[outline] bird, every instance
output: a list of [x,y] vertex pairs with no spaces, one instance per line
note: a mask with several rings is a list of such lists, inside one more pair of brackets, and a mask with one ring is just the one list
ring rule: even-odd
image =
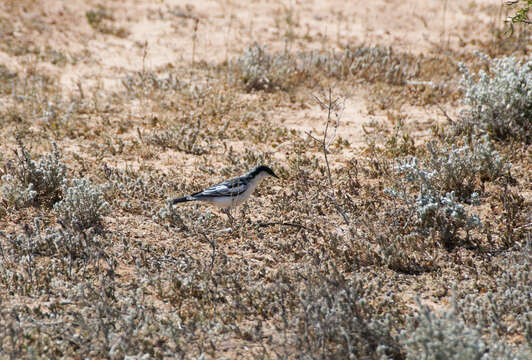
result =
[[264,178],[268,176],[279,178],[270,167],[263,165],[259,165],[244,175],[227,180],[190,195],[176,198],[171,200],[171,205],[193,201],[202,201],[207,202],[223,210],[232,222],[233,218],[231,214],[231,209],[245,202]]

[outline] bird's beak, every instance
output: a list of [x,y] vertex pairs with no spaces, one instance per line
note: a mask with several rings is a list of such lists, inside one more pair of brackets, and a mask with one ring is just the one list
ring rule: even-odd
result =
[[272,174],[271,175],[276,178],[279,179],[279,178],[276,174],[272,172]]

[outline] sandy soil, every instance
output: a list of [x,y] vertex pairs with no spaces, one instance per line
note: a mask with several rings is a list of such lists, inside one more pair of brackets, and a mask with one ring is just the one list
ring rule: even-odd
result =
[[[501,5],[499,0],[481,1],[412,1],[384,0],[369,2],[323,1],[255,1],[246,6],[234,1],[205,1],[185,3],[181,1],[162,1],[155,4],[149,1],[116,1],[105,4],[112,14],[114,27],[125,29],[127,36],[123,38],[92,31],[85,15],[87,11],[97,8],[99,2],[75,0],[66,2],[47,0],[37,4],[30,2],[12,3],[3,7],[18,7],[20,29],[14,29],[16,38],[27,39],[42,47],[48,46],[72,54],[80,54],[79,62],[62,66],[39,62],[36,68],[58,76],[66,94],[76,90],[78,81],[111,90],[119,88],[121,78],[129,72],[163,67],[194,60],[215,63],[226,61],[241,53],[244,47],[255,42],[263,44],[271,51],[286,49],[294,51],[301,50],[341,48],[354,44],[393,46],[395,50],[416,53],[428,53],[447,48],[471,50],[492,36],[485,30],[497,20],[491,13]],[[368,114],[367,94],[362,86],[354,86],[353,94],[346,102],[339,135],[354,144],[362,144],[361,125],[368,121],[385,119],[386,113]],[[272,117],[284,126],[300,130],[309,131],[323,124],[323,113],[316,104],[304,110],[282,109]],[[0,51],[0,63],[12,69],[30,69],[35,62],[34,55],[15,57]],[[442,120],[442,114],[435,108],[428,111],[426,107],[422,110],[407,109],[413,119],[421,111],[424,118],[429,117]],[[37,19],[43,24],[42,31],[22,26],[24,22]]]

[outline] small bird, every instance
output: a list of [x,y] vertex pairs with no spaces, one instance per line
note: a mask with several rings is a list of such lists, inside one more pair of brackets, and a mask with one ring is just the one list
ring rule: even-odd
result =
[[246,201],[250,196],[262,180],[267,176],[278,177],[269,166],[259,165],[249,172],[241,176],[233,178],[212,186],[206,189],[187,196],[173,199],[170,203],[174,204],[192,201],[203,201],[208,202],[222,209],[227,214],[231,221],[233,220],[230,210]]

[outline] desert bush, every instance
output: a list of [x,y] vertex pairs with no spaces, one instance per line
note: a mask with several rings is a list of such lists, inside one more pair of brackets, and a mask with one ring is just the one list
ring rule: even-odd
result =
[[[46,294],[53,297],[62,294],[64,282],[75,282],[84,277],[87,270],[91,272],[102,273],[106,270],[104,265],[112,266],[112,262],[109,257],[109,247],[111,243],[108,237],[91,230],[81,231],[65,227],[44,226],[44,221],[39,218],[34,218],[32,222],[23,224],[23,231],[0,232],[0,253],[2,257],[0,264],[0,281],[3,285],[3,291],[22,296],[39,296]],[[0,344],[4,334],[0,330]]]
[[417,75],[419,71],[419,61],[415,57],[400,53],[395,53],[391,47],[378,47],[357,46],[353,47],[349,47],[337,54],[332,52],[316,52],[304,53],[300,55],[301,63],[300,68],[321,70],[329,76],[344,79],[349,76],[353,76],[364,79],[371,82],[382,82],[394,85],[404,85],[407,80]]
[[509,164],[505,162],[496,150],[494,150],[488,138],[484,136],[481,140],[473,139],[471,144],[458,147],[453,144],[450,148],[439,146],[434,142],[427,143],[428,157],[420,169],[419,162],[415,157],[411,157],[395,169],[401,173],[404,173],[408,181],[416,185],[420,190],[427,189],[435,189],[441,192],[454,192],[460,199],[465,200],[471,196],[477,181],[492,181],[504,175],[509,168]]
[[[20,129],[29,129],[31,124],[39,124],[40,131],[59,142],[66,136],[75,138],[85,133],[88,128],[86,114],[93,111],[94,107],[93,101],[98,98],[97,93],[92,99],[74,96],[67,98],[62,97],[59,83],[52,77],[35,72],[31,72],[25,76],[17,77],[12,85],[12,96],[13,102],[0,109],[2,116],[7,117],[13,122],[23,125]],[[78,86],[82,89],[80,82]]]
[[490,262],[496,270],[493,275],[494,281],[493,285],[487,285],[481,293],[475,292],[456,299],[461,317],[470,323],[483,329],[492,335],[505,338],[523,335],[532,351],[532,295],[530,291],[530,285],[532,281],[532,241],[529,239],[522,242],[518,242],[503,256]]
[[0,64],[0,78],[1,82],[0,89],[0,94],[4,95],[12,93],[18,77],[18,74],[14,72],[11,72],[4,64]]
[[187,228],[181,216],[171,203],[170,201],[167,201],[166,205],[163,207],[152,217],[154,221],[163,224],[167,223],[171,226],[182,230],[186,230]]
[[402,358],[400,346],[391,335],[389,327],[375,316],[375,309],[367,302],[371,291],[371,287],[366,286],[360,281],[343,279],[339,274],[323,277],[318,285],[310,280],[306,282],[305,286],[299,293],[298,307],[301,312],[297,317],[297,337],[298,347],[301,351],[302,358],[315,359],[330,359],[379,358],[378,354],[384,355],[388,358],[395,359]]
[[[71,356],[84,358],[91,357],[102,357],[114,359],[129,358],[145,359],[150,358],[177,357],[184,358],[186,353],[182,347],[186,347],[195,329],[189,329],[175,312],[168,313],[155,306],[142,293],[142,288],[123,291],[118,283],[110,277],[102,276],[90,281],[83,279],[74,284],[58,280],[52,282],[53,293],[56,297],[51,301],[41,303],[36,312],[26,304],[0,310],[0,324],[4,330],[0,335],[0,343],[3,355],[11,358]],[[39,309],[51,309],[43,312]]]
[[[467,205],[479,203],[481,184],[487,181],[493,181],[509,174],[510,164],[506,162],[493,147],[487,136],[480,139],[473,138],[469,145],[457,146],[453,144],[449,146],[431,142],[427,143],[426,158],[409,157],[399,160],[399,164],[395,168],[396,175],[395,184],[392,190],[386,189],[387,193],[401,202],[409,208],[413,214],[417,215],[417,231],[426,235],[435,229],[438,233],[441,243],[450,248],[455,246],[458,232],[463,229],[467,233],[480,225],[480,219],[475,215],[468,215]],[[412,198],[412,190],[417,191],[417,197]]]
[[295,61],[290,54],[270,54],[262,47],[259,44],[255,43],[246,48],[243,55],[237,59],[233,66],[238,71],[240,79],[244,85],[245,90],[249,92],[255,90],[266,90],[273,91],[277,89],[286,90],[292,86],[291,81],[295,75],[297,70]]
[[352,76],[374,82],[382,82],[394,85],[403,85],[410,79],[418,75],[419,71],[419,62],[416,58],[402,53],[396,54],[391,47],[370,47],[362,46],[350,47],[339,53],[318,51],[295,53],[270,54],[262,47],[256,43],[246,48],[243,55],[237,59],[233,65],[245,87],[246,91],[259,90],[267,90],[272,91],[276,89],[287,90],[293,87],[303,80],[320,74],[341,79],[345,79]]
[[8,205],[14,206],[15,208],[20,209],[31,205],[35,199],[37,195],[36,190],[35,192],[34,187],[31,183],[25,188],[21,187],[21,185],[17,182],[16,178],[9,174],[5,174],[7,175],[3,175],[1,179],[4,183],[1,188],[4,198]]
[[452,248],[453,243],[459,230],[464,229],[468,231],[480,225],[480,220],[477,215],[470,216],[465,209],[464,206],[455,200],[454,192],[448,193],[444,195],[429,192],[421,192],[416,200],[418,218],[423,229],[437,229],[440,235],[440,240],[445,247]]
[[83,230],[92,227],[98,227],[101,223],[101,217],[110,213],[110,205],[104,200],[101,186],[93,186],[88,179],[82,178],[80,179],[72,179],[72,186],[63,185],[63,189],[64,195],[62,200],[54,205],[54,210],[60,220],[67,226],[79,230]]
[[483,59],[489,64],[489,72],[481,70],[476,74],[472,74],[465,64],[461,64],[460,69],[463,75],[461,82],[464,103],[467,107],[463,113],[463,120],[458,126],[462,128],[471,128],[488,133],[497,139],[508,139],[513,138],[528,144],[532,141],[532,59],[525,62],[517,61],[513,56],[499,59]]
[[207,144],[211,143],[210,139],[205,139],[206,137],[204,132],[200,130],[201,128],[200,118],[198,117],[195,122],[193,118],[181,127],[177,126],[173,126],[169,129],[162,130],[153,132],[149,135],[143,137],[143,140],[150,144],[156,145],[161,147],[164,149],[169,148],[193,155],[202,155],[208,152],[209,147]]
[[34,257],[41,256],[56,256],[59,258],[70,258],[70,260],[91,258],[95,251],[101,247],[102,243],[100,237],[91,232],[81,232],[73,231],[69,228],[63,228],[43,227],[43,221],[39,218],[33,218],[33,225],[29,224],[24,224],[24,233],[19,233],[1,234],[6,241],[10,254],[21,257],[26,256]]
[[499,338],[484,339],[479,329],[470,327],[461,319],[455,308],[453,311],[444,311],[440,314],[436,314],[427,307],[420,304],[420,312],[409,319],[409,323],[399,336],[400,342],[404,347],[407,359],[461,359],[465,360],[474,359],[528,359],[531,354],[530,349],[525,346],[519,348],[506,346]]
[[52,151],[44,155],[37,161],[33,160],[29,151],[27,150],[22,142],[18,140],[19,149],[16,153],[16,159],[9,162],[6,167],[7,174],[2,176],[2,193],[8,204],[15,206],[17,208],[22,208],[33,204],[38,205],[51,205],[59,199],[62,185],[66,182],[66,166],[61,160],[61,156],[54,142]]
[[[428,235],[433,228],[438,232],[441,243],[448,248],[455,247],[458,231],[463,230],[468,232],[481,224],[477,215],[469,215],[464,203],[476,203],[479,195],[475,190],[475,186],[482,181],[494,180],[504,175],[510,167],[493,148],[487,138],[479,139],[473,139],[471,145],[444,147],[432,142],[427,143],[428,157],[422,162],[415,157],[399,160],[399,165],[394,168],[399,177],[394,190],[387,190],[388,194],[401,199],[407,207],[413,209],[413,213],[417,214],[417,231]],[[408,187],[417,190],[418,194],[414,201],[409,193]],[[401,181],[404,177],[406,184]]]
[[166,94],[173,96],[177,93],[184,93],[186,96],[193,92],[191,88],[195,87],[181,80],[178,75],[170,72],[165,77],[156,75],[156,73],[147,71],[142,72],[137,72],[127,75],[122,78],[121,82],[129,96],[142,97],[148,96],[153,99]]
[[121,27],[116,27],[112,24],[115,20],[111,10],[100,5],[97,8],[90,10],[85,13],[87,21],[92,28],[104,34],[109,34],[122,38],[128,37],[129,33],[125,28]]
[[420,305],[421,307],[419,315],[415,319],[411,319],[410,325],[401,335],[402,343],[405,347],[407,352],[407,358],[412,359],[480,359],[487,351],[487,345],[482,339],[479,332],[466,326],[454,313],[449,313],[445,312],[439,317],[424,306]]

